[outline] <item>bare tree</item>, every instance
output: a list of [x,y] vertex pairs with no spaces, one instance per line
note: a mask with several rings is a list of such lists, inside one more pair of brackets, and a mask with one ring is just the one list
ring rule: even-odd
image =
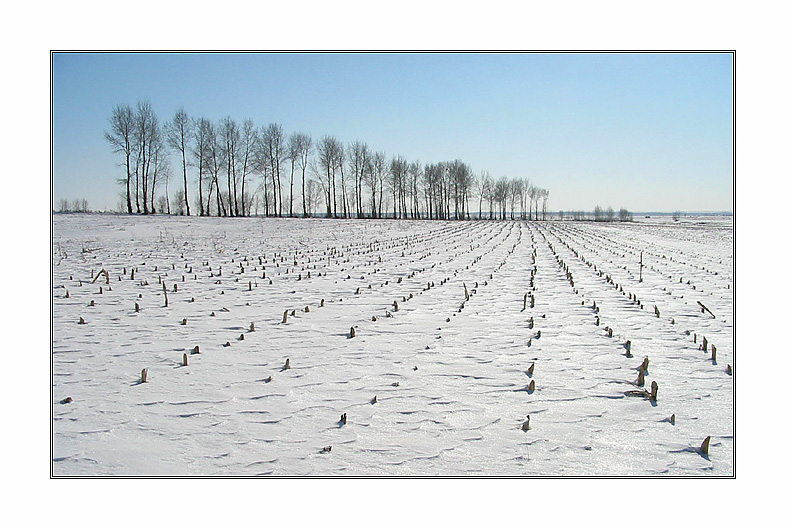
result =
[[200,118],[192,124],[194,141],[192,145],[191,154],[196,160],[196,166],[198,170],[199,215],[203,217],[206,213],[204,195],[204,187],[208,174],[208,167],[210,160],[210,154],[209,149],[210,143],[209,139],[211,134],[212,125],[208,119]]
[[389,185],[393,198],[393,218],[407,218],[405,198],[406,188],[406,179],[408,167],[407,161],[402,156],[397,156],[391,160],[389,167]]
[[509,191],[509,184],[507,178],[503,177],[494,183],[493,195],[493,199],[497,204],[501,219],[506,220],[506,210],[507,198]]
[[452,199],[453,203],[453,215],[455,220],[466,218],[468,209],[469,199],[471,195],[474,180],[474,176],[471,167],[462,161],[457,159],[446,164],[447,188],[446,200]]
[[210,212],[211,196],[215,187],[216,201],[216,211],[218,216],[227,216],[227,208],[223,198],[225,194],[221,192],[219,176],[223,169],[223,164],[219,134],[215,126],[209,121],[207,121],[207,148],[208,158],[207,169],[211,176],[211,184],[208,190],[207,211],[207,215],[210,216]]
[[472,168],[468,164],[464,164],[464,170],[461,181],[461,191],[463,195],[462,208],[462,218],[469,219],[470,202],[469,201],[472,196],[475,185],[476,176]]
[[306,192],[306,172],[308,165],[310,156],[313,151],[313,143],[310,135],[303,133],[295,133],[293,136],[296,147],[294,152],[296,155],[296,164],[301,171],[301,179],[303,207],[303,211],[304,217],[308,215],[305,202]]
[[186,156],[189,144],[193,135],[193,125],[184,109],[182,107],[176,111],[171,121],[165,123],[166,138],[169,146],[179,152],[181,155],[183,174],[183,185],[186,215],[190,215],[190,207],[188,199],[187,165]]
[[258,132],[252,120],[248,118],[244,120],[240,134],[240,144],[239,153],[241,164],[240,172],[241,190],[241,201],[240,208],[242,216],[247,216],[250,212],[250,197],[247,192],[246,185],[247,180],[252,171],[255,166],[254,154],[258,146],[259,136]]
[[168,162],[161,167],[162,177],[164,181],[165,188],[165,192],[163,196],[163,200],[159,200],[159,206],[158,211],[162,213],[166,212],[167,215],[171,215],[171,211],[169,195],[168,186],[170,178],[170,172]]
[[528,193],[530,201],[529,206],[529,220],[533,220],[532,215],[533,206],[534,204],[535,216],[535,220],[538,220],[537,217],[538,212],[537,207],[537,202],[539,198],[539,188],[533,185],[529,187]]
[[305,216],[313,216],[314,212],[319,206],[322,200],[322,196],[320,193],[320,183],[312,179],[309,179],[306,184],[305,189],[306,189],[304,197],[304,206],[306,210]]
[[169,204],[169,200],[167,195],[159,195],[156,201],[158,211],[162,213],[171,214]]
[[423,180],[424,195],[426,204],[425,205],[427,212],[427,216],[430,220],[435,218],[435,212],[437,188],[437,182],[438,178],[437,173],[437,165],[428,163],[424,165]]
[[526,214],[527,210],[527,206],[526,199],[528,195],[530,187],[529,179],[525,178],[522,180],[520,180],[521,191],[519,196],[520,200],[520,210],[522,215],[522,219],[526,220],[527,216]]
[[303,200],[303,217],[308,216],[305,202],[306,188],[306,170],[308,166],[309,157],[313,149],[312,139],[310,135],[301,132],[297,132],[290,135],[287,146],[287,158],[291,161],[290,184],[290,216],[293,216],[294,183],[293,178],[296,166],[301,170],[301,196]]
[[318,159],[313,166],[313,172],[317,177],[320,188],[325,195],[326,209],[326,214],[328,218],[332,218],[331,183],[330,172],[333,165],[332,162],[331,137],[325,136],[318,140],[316,147]]
[[[170,176],[170,167],[168,154],[164,143],[159,139],[153,142],[153,149],[151,153],[152,178],[151,182],[150,195],[151,207],[152,213],[156,213],[154,198],[156,195],[156,187],[161,179],[165,179],[168,193],[168,183]],[[186,200],[186,205],[189,203]]]
[[[263,134],[260,134],[256,146],[254,153],[254,161],[255,171],[262,176],[262,181],[258,187],[257,193],[261,192],[264,202],[265,216],[269,216],[272,199],[270,191],[271,188],[275,189],[271,180],[270,157],[268,154],[269,150],[268,146],[264,140]],[[275,213],[275,209],[272,211]]]
[[225,117],[220,122],[218,131],[219,143],[219,151],[227,182],[227,191],[225,196],[229,205],[229,216],[238,216],[237,177],[237,161],[239,154],[240,131],[236,122],[230,117]]
[[[151,169],[155,152],[162,139],[157,117],[149,101],[140,101],[137,105],[135,116],[136,125],[134,126],[137,159],[135,165],[135,172],[137,184],[136,197],[137,211],[146,214],[151,212],[153,200],[151,185]],[[141,208],[139,203],[140,183],[142,203]]]
[[[549,191],[545,189],[541,189],[540,195],[542,200],[542,220],[546,220],[546,218],[549,196]],[[612,215],[613,217],[613,210]]]
[[420,218],[419,197],[419,184],[423,179],[423,171],[419,161],[416,161],[409,164],[408,171],[408,183],[410,191],[410,195],[412,206],[412,218]]
[[83,198],[81,199],[74,199],[70,202],[66,199],[60,199],[58,202],[58,212],[63,213],[89,213],[88,201]]
[[299,157],[299,143],[296,134],[293,133],[289,136],[286,147],[286,154],[285,158],[290,161],[290,185],[289,208],[289,216],[294,217],[293,207],[294,197],[294,182],[295,166]]
[[[371,170],[373,174],[372,180],[376,183],[372,183],[372,207],[376,210],[373,215],[375,219],[383,216],[382,210],[383,198],[383,191],[384,183],[387,179],[387,174],[388,166],[385,153],[379,151],[374,153],[371,162]],[[374,205],[375,198],[374,193],[375,189],[378,193],[378,199]]]
[[174,196],[173,200],[174,204],[173,211],[175,215],[184,215],[185,211],[185,195],[183,189],[177,189]]
[[371,156],[369,146],[365,143],[357,140],[348,146],[348,159],[350,174],[354,179],[355,209],[358,218],[364,218],[362,203],[362,182],[367,179],[365,174],[369,168]]
[[511,178],[510,181],[510,216],[511,220],[515,220],[515,206],[517,199],[520,203],[522,194],[524,193],[524,181],[520,178]]
[[447,188],[448,188],[447,165],[443,161],[435,164],[425,164],[423,175],[428,212],[429,219],[444,219],[449,218]]
[[[339,171],[341,178],[342,200],[342,218],[347,218],[348,204],[344,169],[346,158],[346,154],[343,145],[340,141],[337,141],[335,152],[336,155],[334,159],[335,165],[333,171],[334,176]],[[337,194],[334,186],[334,201],[336,200]],[[334,209],[337,214],[337,209],[334,203]]]
[[336,178],[336,173],[343,164],[343,149],[341,144],[338,139],[332,136],[325,136],[317,142],[318,163],[315,168],[315,172],[318,176],[320,184],[324,192],[327,206],[327,217],[333,217],[337,215]]
[[362,184],[367,187],[371,195],[371,204],[370,218],[378,218],[377,205],[377,184],[378,180],[375,169],[374,158],[374,154],[369,153],[369,155],[364,173],[364,178]]
[[113,152],[118,153],[122,153],[125,159],[124,164],[126,171],[126,178],[120,179],[120,183],[124,183],[126,187],[125,197],[128,214],[133,213],[131,198],[131,182],[132,178],[131,169],[131,160],[134,155],[136,133],[135,132],[136,121],[134,116],[134,112],[129,105],[118,105],[113,109],[109,118],[110,126],[110,132],[104,132],[105,138],[113,148]]
[[476,180],[476,192],[478,199],[478,218],[482,219],[482,209],[483,199],[488,197],[490,193],[492,185],[491,182],[491,178],[488,171],[482,170],[479,176]]
[[281,216],[283,208],[283,199],[281,191],[281,166],[285,158],[284,133],[281,125],[276,123],[271,123],[263,130],[262,137],[262,142],[264,147],[264,151],[268,159],[267,163],[272,181],[273,189],[273,205],[274,215]]

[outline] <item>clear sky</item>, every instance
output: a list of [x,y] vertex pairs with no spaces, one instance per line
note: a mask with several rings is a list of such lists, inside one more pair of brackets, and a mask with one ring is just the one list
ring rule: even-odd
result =
[[259,127],[277,121],[286,132],[303,131],[316,139],[330,133],[346,143],[357,139],[367,142],[371,148],[425,163],[462,159],[476,171],[486,170],[493,176],[523,177],[550,191],[549,210],[591,210],[597,205],[640,211],[731,211],[733,207],[733,56],[729,54],[368,54],[358,53],[336,54],[111,54],[55,53],[52,58],[52,108],[53,200],[86,198],[92,210],[115,209],[119,201],[120,160],[103,138],[113,106],[148,99],[163,124],[181,105],[192,117],[252,119]]

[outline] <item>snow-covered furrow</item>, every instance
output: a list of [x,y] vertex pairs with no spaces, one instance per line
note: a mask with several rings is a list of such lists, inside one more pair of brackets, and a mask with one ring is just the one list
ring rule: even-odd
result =
[[[653,225],[613,227],[566,223],[397,221],[303,219],[225,219],[151,218],[67,215],[53,219],[53,471],[55,475],[709,475],[730,475],[733,467],[733,377],[724,370],[732,361],[732,290],[720,293],[721,283],[731,276],[731,242],[721,228],[699,225],[684,240],[674,241],[674,227]],[[658,258],[639,284],[636,252],[648,244]],[[650,361],[643,388],[633,384],[645,355]],[[704,336],[718,349],[715,363],[699,346]],[[695,292],[676,275],[689,270],[701,288]],[[660,388],[655,401],[642,394],[654,379]],[[719,251],[718,275],[707,272],[714,251]],[[710,434],[710,454],[700,454],[697,447]],[[716,317],[701,312],[695,300],[705,301]]]

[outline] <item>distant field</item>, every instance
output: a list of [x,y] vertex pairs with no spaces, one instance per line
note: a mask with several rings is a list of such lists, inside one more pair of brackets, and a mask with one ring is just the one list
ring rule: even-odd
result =
[[[732,217],[638,218],[635,223],[374,221],[365,220],[139,217],[100,215],[55,215],[53,219],[52,361],[53,475],[273,475],[584,476],[673,475],[730,476],[733,472],[733,295]],[[634,384],[647,357],[642,386]],[[707,455],[699,447],[710,436]]]

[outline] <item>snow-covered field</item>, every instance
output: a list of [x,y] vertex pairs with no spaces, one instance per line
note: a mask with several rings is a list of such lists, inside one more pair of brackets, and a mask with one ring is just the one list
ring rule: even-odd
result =
[[[585,476],[674,475],[729,476],[734,472],[733,347],[733,237],[731,217],[638,218],[636,223],[394,221],[302,219],[216,219],[90,215],[54,215],[52,257],[52,475],[230,475]],[[646,357],[643,386],[634,385]],[[698,448],[710,436],[708,455]],[[657,382],[656,400],[647,396]]]

